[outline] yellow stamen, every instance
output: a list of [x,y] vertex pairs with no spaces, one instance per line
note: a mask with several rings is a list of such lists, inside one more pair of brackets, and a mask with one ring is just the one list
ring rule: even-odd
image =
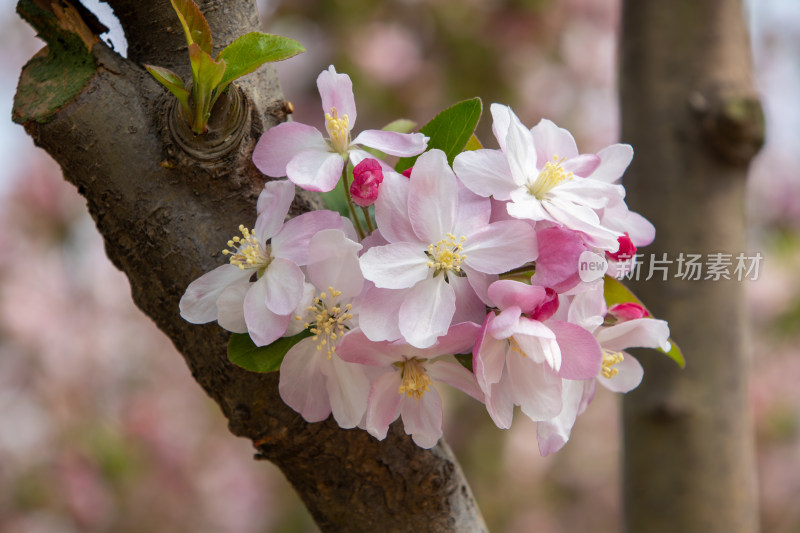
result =
[[603,357],[601,375],[606,378],[611,378],[619,373],[619,369],[613,366],[623,361],[624,357],[622,352],[615,352],[607,349],[603,349]]
[[527,357],[527,355],[520,347],[516,341],[513,336],[507,339],[509,342],[510,348],[514,351],[520,354],[524,357]]
[[240,224],[239,230],[242,234],[243,238],[236,236],[226,243],[231,250],[226,249],[221,252],[226,256],[230,255],[229,259],[230,263],[237,266],[241,269],[259,269],[267,267],[271,261],[269,245],[264,251],[257,238],[249,229]]
[[327,290],[322,292],[313,300],[313,304],[305,309],[314,317],[313,322],[306,322],[305,326],[313,335],[311,339],[317,343],[317,350],[321,352],[324,346],[329,360],[336,351],[336,343],[351,325],[347,322],[353,318],[351,311],[352,307],[349,303],[343,306],[337,304],[337,299],[341,296],[341,292],[329,286]]
[[427,263],[428,267],[435,270],[434,276],[442,272],[446,274],[451,273],[457,275],[461,273],[461,263],[467,258],[466,254],[461,253],[466,237],[462,236],[457,240],[453,234],[447,233],[446,238],[428,246],[427,254],[430,259]]
[[554,162],[547,162],[533,183],[528,182],[528,189],[531,195],[535,196],[539,201],[544,200],[548,192],[563,182],[571,180],[574,177],[572,172],[566,172],[561,165],[564,159],[559,159],[557,155],[553,157]]
[[410,397],[414,397],[417,400],[423,396],[424,392],[428,391],[432,383],[424,368],[423,361],[417,358],[412,358],[396,364],[401,367],[402,377],[402,383],[398,389],[398,394],[405,394]]
[[347,153],[350,143],[349,118],[346,114],[339,117],[335,106],[330,113],[325,113],[326,127],[332,147],[339,153],[343,154]]

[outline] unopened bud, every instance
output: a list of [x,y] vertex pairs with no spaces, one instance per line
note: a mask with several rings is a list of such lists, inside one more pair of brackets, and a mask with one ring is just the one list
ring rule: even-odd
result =
[[365,159],[355,166],[353,173],[353,182],[350,187],[350,192],[353,202],[362,207],[367,207],[373,204],[377,200],[379,187],[383,180],[383,172],[380,163],[374,158]]

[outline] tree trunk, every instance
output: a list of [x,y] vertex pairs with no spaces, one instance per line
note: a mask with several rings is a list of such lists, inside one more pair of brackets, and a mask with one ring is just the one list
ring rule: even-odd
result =
[[[744,337],[747,321],[742,281],[677,279],[679,254],[703,254],[702,263],[713,253],[732,254],[731,275],[739,253],[747,253],[745,240],[744,197],[747,166],[763,142],[763,115],[751,83],[750,51],[740,0],[629,0],[624,2],[622,48],[622,89],[623,140],[633,145],[637,154],[625,180],[630,204],[656,224],[658,237],[646,256],[670,260],[668,282],[656,270],[654,278],[633,285],[657,317],[669,320],[672,336],[684,350],[687,363],[684,371],[666,359],[644,354],[645,381],[624,399],[624,494],[627,530],[632,532],[733,533],[758,530],[753,439],[747,398],[749,362]],[[648,277],[650,261],[644,261],[640,278]]]
[[[12,117],[61,165],[65,178],[79,188],[104,239],[108,256],[129,278],[134,301],[172,340],[185,359],[195,379],[220,406],[233,434],[252,439],[260,457],[276,463],[294,486],[323,531],[485,531],[485,526],[456,460],[444,441],[431,450],[420,449],[395,425],[382,443],[360,430],[341,430],[332,420],[311,425],[282,403],[277,390],[277,374],[254,374],[229,363],[226,354],[228,334],[216,325],[195,326],[180,318],[177,304],[188,283],[225,261],[221,251],[240,224],[254,224],[256,200],[264,181],[249,159],[260,132],[286,119],[286,107],[271,66],[244,78],[227,99],[216,106],[208,135],[195,138],[174,112],[174,100],[139,64],[148,63],[171,68],[188,79],[188,53],[181,28],[168,0],[107,0],[122,23],[129,45],[129,60],[118,56],[97,38],[103,27],[78,2],[45,0],[20,0],[18,10],[49,45],[22,69]],[[198,2],[212,28],[216,52],[244,32],[260,30],[255,0],[208,0]],[[318,207],[314,196],[299,194],[291,214]]]

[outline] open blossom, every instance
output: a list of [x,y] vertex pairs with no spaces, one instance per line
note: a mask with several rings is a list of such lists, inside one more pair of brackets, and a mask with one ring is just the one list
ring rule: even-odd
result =
[[558,297],[552,290],[508,280],[500,280],[489,287],[489,297],[501,311],[496,315],[491,311],[485,319],[473,351],[473,367],[477,381],[485,395],[487,410],[499,428],[507,428],[511,425],[514,405],[520,405],[523,412],[534,421],[543,421],[557,416],[562,409],[562,379],[582,379],[593,378],[599,373],[602,362],[602,352],[593,335],[578,325],[566,321],[551,319],[558,306]]
[[[304,295],[304,274],[299,267],[308,263],[308,243],[311,236],[325,228],[345,228],[342,216],[330,211],[313,211],[284,222],[294,196],[294,185],[287,181],[267,182],[258,200],[258,215],[254,230],[240,225],[241,236],[232,237],[223,253],[229,258],[229,263],[218,267],[192,282],[187,288],[180,302],[181,316],[189,322],[199,324],[216,320],[228,330],[239,333],[248,332],[255,343],[260,346],[269,344],[286,333],[292,315]],[[257,281],[250,281],[255,274]]]
[[358,323],[358,311],[353,306],[353,300],[361,292],[364,282],[358,266],[357,253],[362,246],[349,239],[340,230],[322,230],[310,238],[308,274],[314,289],[314,299],[294,318],[312,333],[311,337],[304,338],[289,350],[283,360],[280,370],[279,393],[286,404],[301,414],[307,422],[322,421],[332,413],[340,427],[351,428],[359,424],[366,409],[369,386],[369,381],[362,365],[343,361],[337,349],[343,338],[352,333]]
[[342,358],[348,361],[371,366],[382,371],[373,381],[370,389],[365,428],[369,433],[381,441],[386,437],[389,426],[398,416],[402,418],[405,432],[411,436],[416,444],[423,448],[432,448],[442,436],[442,415],[441,398],[434,383],[441,382],[455,387],[482,402],[483,396],[472,374],[453,359],[445,356],[469,351],[474,343],[478,326],[472,323],[462,323],[452,327],[447,334],[441,337],[429,348],[419,349],[401,341],[372,342],[360,331],[351,332],[341,343]]
[[[602,365],[600,371],[593,379],[577,380],[564,379],[562,383],[562,410],[557,416],[537,424],[537,438],[541,455],[548,455],[561,449],[568,440],[577,417],[584,412],[594,396],[597,382],[611,391],[624,393],[636,388],[642,380],[643,370],[638,361],[624,349],[636,347],[669,349],[669,327],[665,321],[651,318],[644,308],[634,303],[618,304],[610,308],[606,315],[602,282],[591,289],[576,295],[569,307],[568,315],[571,320],[581,324],[594,334],[602,350]],[[614,323],[607,326],[609,319]]]
[[356,121],[356,110],[351,79],[345,74],[336,73],[335,67],[331,66],[317,77],[317,85],[320,93],[328,138],[325,138],[315,127],[294,122],[280,124],[266,131],[259,140],[254,150],[253,160],[257,168],[266,175],[277,177],[286,176],[294,183],[306,190],[326,192],[335,188],[348,158],[354,165],[371,156],[360,146],[373,148],[390,155],[405,157],[422,153],[427,146],[427,137],[420,133],[408,134],[378,130],[365,130],[352,139],[351,134]]
[[376,207],[376,220],[381,235],[389,244],[372,247],[361,256],[361,268],[365,278],[373,282],[375,286],[367,297],[366,305],[374,311],[368,315],[390,317],[386,320],[366,320],[360,325],[372,340],[394,340],[400,335],[411,345],[422,348],[432,345],[436,338],[446,333],[459,310],[459,319],[480,321],[485,313],[486,290],[495,275],[508,271],[536,258],[535,237],[526,221],[512,220],[489,223],[492,208],[489,200],[473,194],[459,184],[442,151],[430,150],[419,157],[408,180],[397,174],[387,174]]
[[[507,209],[510,215],[517,218],[552,222],[581,233],[590,245],[609,251],[616,251],[619,232],[602,224],[598,211],[610,205],[620,202],[624,196],[624,190],[621,186],[591,177],[602,163],[600,156],[593,154],[579,154],[575,141],[569,132],[544,119],[529,131],[509,107],[493,104],[491,108],[493,119],[493,130],[500,146],[500,151],[485,149],[458,154],[454,163],[455,172],[468,188],[477,194],[508,202]],[[609,172],[613,172],[609,163]]]
[[378,160],[371,158],[363,160],[354,167],[353,172],[353,182],[350,187],[350,194],[353,202],[362,207],[367,207],[373,204],[377,199],[380,185],[383,181],[383,170]]

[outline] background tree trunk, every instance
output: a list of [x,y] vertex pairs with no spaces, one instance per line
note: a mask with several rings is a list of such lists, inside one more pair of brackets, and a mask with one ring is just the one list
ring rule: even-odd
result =
[[[276,463],[296,489],[323,531],[485,531],[485,526],[455,457],[443,441],[431,450],[418,449],[396,424],[382,443],[360,430],[342,430],[332,421],[309,425],[279,399],[276,374],[261,375],[245,371],[226,360],[227,333],[214,324],[200,327],[182,321],[177,304],[187,284],[224,261],[221,250],[240,224],[253,225],[256,201],[264,180],[249,159],[260,132],[286,118],[285,105],[273,70],[268,66],[242,80],[236,91],[210,120],[211,134],[195,139],[172,113],[174,99],[139,65],[144,62],[170,68],[188,77],[188,55],[182,31],[168,0],[108,0],[123,26],[129,45],[129,60],[118,56],[97,38],[103,27],[77,1],[21,0],[17,9],[49,45],[26,65],[21,75],[12,116],[61,165],[65,178],[79,188],[104,239],[108,256],[129,278],[134,301],[170,338],[183,355],[195,379],[220,406],[233,434],[252,439],[261,457]],[[260,29],[254,0],[209,0],[197,2],[208,18],[217,51],[243,33]],[[293,205],[293,215],[318,206],[315,198],[301,193]]]
[[[764,131],[761,108],[752,88],[750,53],[740,0],[629,0],[624,3],[622,49],[622,89],[623,140],[633,145],[637,153],[626,178],[630,204],[656,224],[658,238],[646,254],[677,261],[680,253],[721,253],[732,254],[734,266],[737,254],[746,252],[744,210],[745,178],[749,161],[761,145]],[[746,313],[741,281],[685,281],[674,278],[678,263],[672,262],[669,282],[662,282],[660,273],[632,287],[649,305],[656,316],[669,321],[673,338],[680,343],[688,364],[683,371],[666,359],[644,354],[645,382],[624,399],[624,493],[627,530],[636,532],[731,533],[758,530],[753,438],[747,400],[749,361],[745,345]],[[649,262],[645,262],[641,277],[647,276]]]

